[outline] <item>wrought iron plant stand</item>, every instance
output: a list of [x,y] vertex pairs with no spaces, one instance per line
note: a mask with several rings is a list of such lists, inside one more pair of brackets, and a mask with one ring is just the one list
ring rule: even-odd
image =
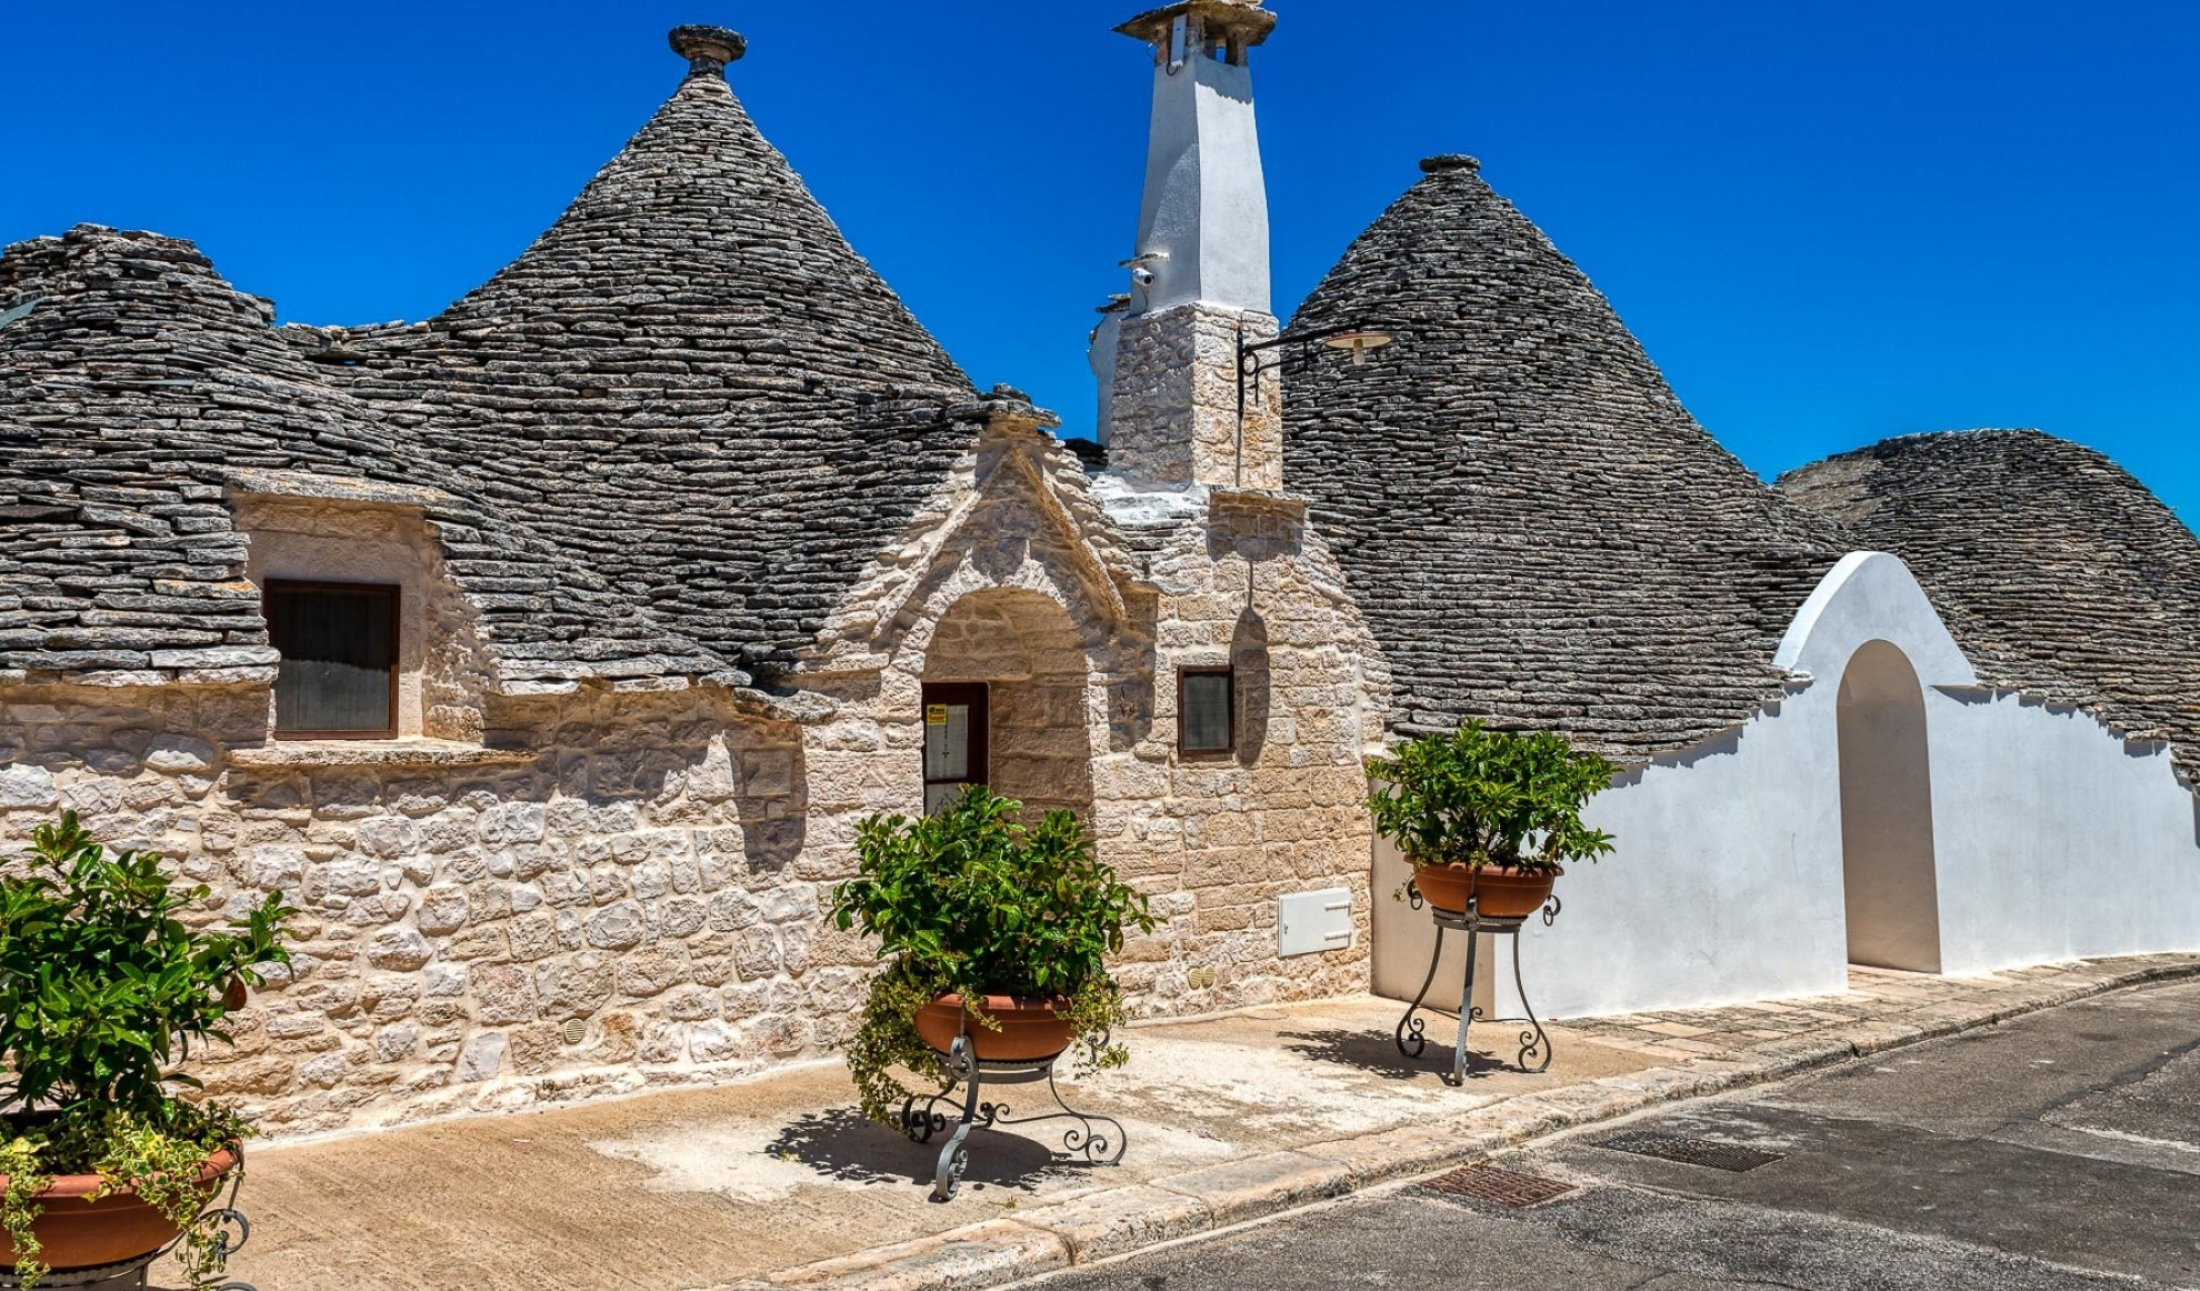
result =
[[[986,1060],[976,1058],[968,1034],[958,1035],[941,1063],[948,1083],[935,1095],[905,1099],[901,1117],[903,1131],[913,1142],[924,1143],[953,1125],[953,1134],[940,1151],[930,1200],[944,1202],[954,1197],[968,1163],[967,1139],[973,1129],[1066,1120],[1076,1122],[1062,1134],[1063,1151],[1094,1164],[1113,1165],[1121,1160],[1126,1146],[1124,1127],[1113,1118],[1071,1109],[1056,1086],[1054,1066],[1062,1056],[1030,1060]],[[1036,1085],[1043,1082],[1058,1111],[1014,1118],[1007,1103],[980,1100],[985,1085]],[[1088,1043],[1095,1053],[1107,1046],[1109,1037],[1103,1034]],[[960,1117],[951,1122],[942,1104],[951,1109],[960,1101]],[[959,1084],[964,1091],[959,1100],[954,1095]]]
[[[1513,918],[1484,917],[1477,910],[1471,896],[1465,913],[1457,913],[1429,907],[1437,935],[1429,966],[1420,989],[1393,1031],[1397,1049],[1407,1058],[1419,1058],[1426,1048],[1425,1021],[1417,1016],[1435,978],[1447,930],[1467,934],[1464,976],[1452,1067],[1441,1079],[1454,1087],[1462,1084],[1466,1075],[1469,1031],[1474,1021],[1524,1024],[1515,1061],[1522,1070],[1539,1074],[1548,1069],[1552,1059],[1551,1041],[1529,1003],[1520,968],[1519,932],[1532,915]],[[1478,941],[1482,935],[1504,935],[1511,939],[1513,977],[1526,1016],[1517,1018],[1489,1018],[1473,1001]],[[1554,923],[1562,904],[1554,893],[1541,908],[1540,916],[1546,927]],[[1409,880],[1406,890],[1411,907],[1418,910],[1426,903],[1416,884]]]
[[[226,1277],[227,1259],[246,1244],[250,1235],[250,1224],[235,1203],[244,1177],[242,1144],[236,1146],[238,1160],[225,1195],[217,1189],[214,1200],[172,1240],[153,1253],[108,1265],[48,1272],[36,1280],[37,1288],[69,1288],[75,1291],[148,1291],[150,1268],[193,1235],[211,1229],[216,1246],[216,1277]],[[195,1283],[189,1291],[258,1291],[253,1285],[236,1279]],[[23,1285],[12,1268],[0,1268],[0,1291],[15,1291]]]

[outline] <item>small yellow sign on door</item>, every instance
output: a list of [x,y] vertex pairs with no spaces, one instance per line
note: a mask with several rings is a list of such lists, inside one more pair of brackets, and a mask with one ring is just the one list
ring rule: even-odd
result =
[[925,705],[925,721],[927,726],[944,726],[948,724],[949,716],[949,706],[942,704]]

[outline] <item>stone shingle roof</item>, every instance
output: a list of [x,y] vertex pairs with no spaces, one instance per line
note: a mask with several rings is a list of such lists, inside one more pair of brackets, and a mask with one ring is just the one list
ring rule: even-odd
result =
[[339,370],[348,387],[395,423],[431,433],[443,462],[531,530],[603,575],[680,632],[743,666],[783,661],[818,632],[828,612],[975,440],[970,382],[843,237],[782,156],[763,139],[721,75],[710,69],[693,74],[521,258],[426,325],[331,337],[363,360]]
[[709,674],[789,659],[975,440],[984,416],[966,378],[841,235],[783,158],[763,140],[713,64],[699,63],[675,94],[526,254],[432,321],[355,329],[270,326],[272,306],[234,291],[187,242],[89,228],[12,247],[0,263],[0,309],[45,298],[0,333],[0,490],[11,523],[0,539],[0,667],[147,667],[152,649],[264,646],[265,634],[221,488],[241,469],[289,471],[428,491],[447,566],[476,608],[507,680]]
[[2099,452],[2032,430],[1972,430],[1895,438],[1790,472],[1777,485],[1799,502],[1839,518],[1867,545],[1901,556],[1924,587],[1984,681],[2085,708],[2130,736],[2169,739],[2188,778],[2200,773],[2200,539],[2140,482]]
[[1788,621],[1846,547],[1834,524],[1789,504],[1701,430],[1585,275],[1461,157],[1424,161],[1425,177],[1376,220],[1304,303],[1290,331],[1358,324],[1393,332],[1397,342],[1358,367],[1322,358],[1287,376],[1287,485],[1305,493],[1394,672],[1393,726],[1409,730],[1449,726],[1468,716],[1557,729],[1624,759],[1689,745],[1742,720],[1782,691],[1771,660]]
[[0,334],[0,669],[37,672],[160,672],[170,675],[263,665],[270,660],[256,591],[243,580],[246,549],[222,498],[229,489],[292,472],[323,478],[331,495],[388,495],[388,485],[417,500],[442,536],[444,557],[501,650],[519,658],[541,639],[581,640],[600,659],[694,653],[604,593],[602,581],[562,561],[465,498],[439,488],[422,444],[328,382],[271,327],[272,305],[231,288],[191,243],[83,225],[66,235],[12,245],[0,259],[0,304],[30,307]]

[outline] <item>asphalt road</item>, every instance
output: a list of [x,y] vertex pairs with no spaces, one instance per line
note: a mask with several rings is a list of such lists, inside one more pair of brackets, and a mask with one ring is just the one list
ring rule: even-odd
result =
[[[2200,981],[2116,993],[1752,1091],[1584,1130],[1495,1163],[1571,1189],[1525,1208],[1433,1191],[1425,1182],[1302,1211],[1219,1236],[1028,1282],[1045,1291],[1315,1291],[1359,1287],[1524,1291],[1797,1287],[1811,1291],[2200,1287]],[[1755,1149],[1752,1168],[1737,1170],[1620,1150],[1625,1143],[1695,1153],[1707,1142]]]

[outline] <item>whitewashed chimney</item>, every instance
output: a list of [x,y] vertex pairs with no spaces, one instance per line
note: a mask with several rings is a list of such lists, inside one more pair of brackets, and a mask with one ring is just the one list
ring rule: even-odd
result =
[[1256,0],[1185,0],[1138,16],[1116,29],[1151,46],[1154,62],[1149,151],[1128,303],[1095,331],[1095,348],[1113,342],[1113,358],[1095,353],[1094,370],[1110,380],[1102,395],[1102,428],[1111,467],[1140,488],[1224,487],[1271,489],[1281,488],[1280,413],[1272,375],[1248,384],[1243,428],[1238,418],[1238,345],[1277,333],[1271,306],[1267,201],[1254,110],[1248,52],[1266,40],[1277,19]]

